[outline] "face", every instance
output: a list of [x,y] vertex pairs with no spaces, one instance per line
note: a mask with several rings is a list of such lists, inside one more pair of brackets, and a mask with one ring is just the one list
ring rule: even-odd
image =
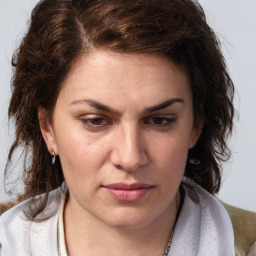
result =
[[40,127],[50,153],[53,149],[55,154],[59,155],[65,179],[69,189],[70,195],[68,206],[75,211],[83,214],[92,220],[96,220],[114,227],[136,228],[144,226],[162,219],[175,210],[175,201],[177,197],[177,192],[184,172],[188,150],[195,145],[200,132],[193,124],[193,107],[191,91],[188,76],[184,68],[175,64],[163,56],[148,54],[121,54],[103,51],[97,51],[78,60],[68,75],[59,94],[53,114],[53,123]]

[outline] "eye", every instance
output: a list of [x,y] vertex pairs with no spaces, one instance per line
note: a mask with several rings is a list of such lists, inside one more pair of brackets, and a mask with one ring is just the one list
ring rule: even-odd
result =
[[90,119],[84,119],[83,122],[94,126],[98,126],[103,125],[105,120],[102,118],[94,118]]
[[92,131],[100,131],[106,128],[110,125],[112,124],[112,122],[106,118],[101,116],[97,116],[93,117],[94,116],[89,116],[86,118],[82,118],[82,122],[85,126],[87,130]]
[[151,124],[153,125],[162,127],[171,125],[178,119],[174,116],[170,116],[172,117],[166,116],[151,116],[144,119],[144,121],[145,124]]

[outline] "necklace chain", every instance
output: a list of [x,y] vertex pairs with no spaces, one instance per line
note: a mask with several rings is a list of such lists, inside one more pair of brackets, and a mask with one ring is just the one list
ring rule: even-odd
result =
[[169,252],[171,245],[173,237],[174,232],[173,230],[170,236],[169,240],[164,252],[163,256],[167,256]]

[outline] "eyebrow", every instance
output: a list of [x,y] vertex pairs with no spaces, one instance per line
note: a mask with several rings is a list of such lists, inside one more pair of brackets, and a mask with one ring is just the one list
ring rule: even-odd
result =
[[[94,108],[102,111],[111,113],[116,114],[120,114],[120,111],[114,109],[108,106],[93,100],[89,99],[84,99],[80,100],[72,101],[69,105],[79,104],[83,104],[85,103]],[[151,113],[168,107],[178,102],[179,103],[184,103],[184,99],[180,98],[172,98],[154,106],[149,107],[144,109],[143,112],[147,113]]]
[[159,104],[151,107],[146,108],[143,112],[150,113],[166,108],[177,102],[182,103],[184,103],[184,100],[181,98],[173,98],[171,99],[170,99]]
[[105,112],[109,112],[115,114],[120,114],[120,112],[108,106],[93,100],[89,99],[84,99],[80,100],[74,101],[69,105],[80,104],[86,103],[90,106],[96,109],[101,110]]

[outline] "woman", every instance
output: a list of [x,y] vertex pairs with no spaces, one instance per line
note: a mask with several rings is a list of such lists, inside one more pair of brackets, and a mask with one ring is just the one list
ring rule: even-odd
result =
[[0,221],[0,231],[1,255],[162,255],[177,256],[234,255],[233,232],[230,220],[222,205],[212,196],[219,190],[221,182],[221,162],[227,160],[230,154],[225,141],[232,130],[234,110],[233,105],[233,84],[227,72],[218,40],[206,22],[204,13],[198,3],[190,0],[110,0],[106,1],[80,0],[42,0],[33,10],[30,27],[13,60],[15,71],[13,79],[13,91],[8,114],[16,120],[16,139],[11,147],[6,171],[7,175],[14,152],[20,144],[24,147],[25,161],[24,169],[25,185],[24,201],[2,215]]

